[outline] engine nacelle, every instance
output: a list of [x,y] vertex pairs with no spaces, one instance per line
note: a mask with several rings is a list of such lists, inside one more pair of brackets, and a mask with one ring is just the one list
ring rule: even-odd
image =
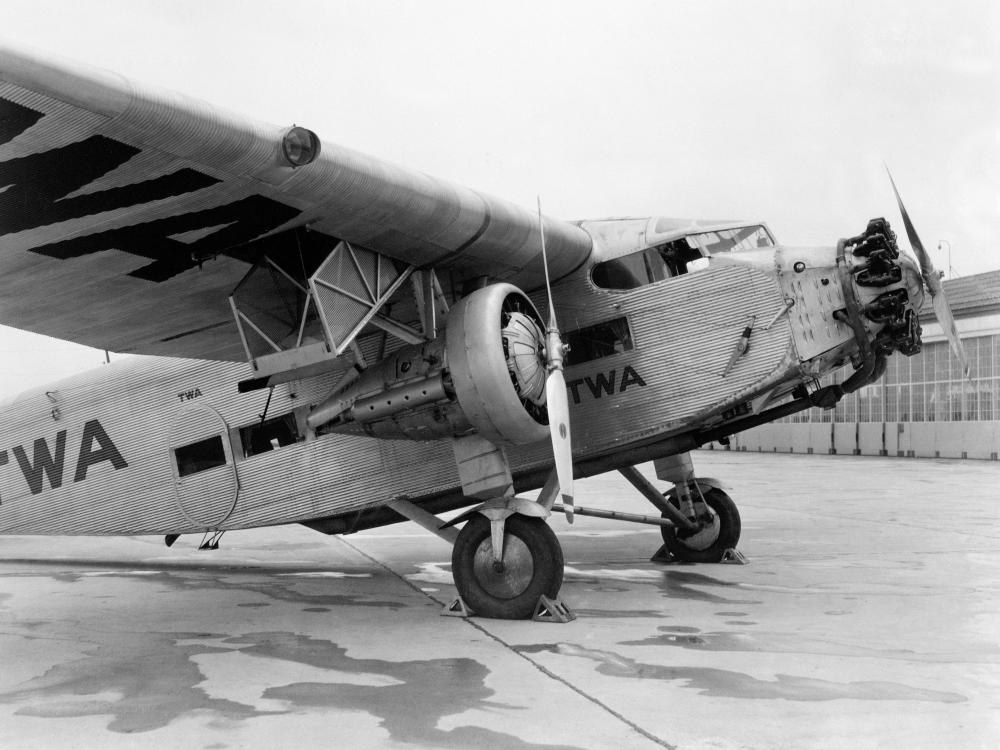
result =
[[470,294],[451,308],[443,337],[427,343],[403,347],[368,369],[353,382],[315,408],[308,418],[309,425],[321,432],[362,430],[371,436],[421,440],[460,436],[474,431],[498,445],[517,445],[540,441],[548,436],[545,387],[544,335],[540,315],[522,291],[510,284],[493,284]]
[[548,416],[544,407],[546,370],[543,348],[544,334],[540,316],[530,301],[518,288],[508,284],[494,284],[479,290],[460,301],[449,314],[446,333],[448,363],[457,399],[465,415],[481,435],[495,443],[515,445],[535,442],[548,436]]

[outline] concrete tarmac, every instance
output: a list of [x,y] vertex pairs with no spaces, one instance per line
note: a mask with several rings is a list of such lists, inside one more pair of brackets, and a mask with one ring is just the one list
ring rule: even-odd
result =
[[[1000,741],[1000,463],[762,454],[703,451],[694,455],[697,473],[725,481],[742,514],[744,565],[658,565],[648,561],[659,545],[657,528],[586,518],[552,520],[568,561],[562,597],[579,618],[568,624],[461,619],[439,614],[453,595],[449,546],[410,523],[342,538],[327,538],[299,526],[228,533],[218,551],[200,552],[187,536],[168,550],[160,538],[0,538],[0,748],[17,748],[610,748],[996,748]],[[648,514],[653,509],[616,474],[579,482],[577,504]]]

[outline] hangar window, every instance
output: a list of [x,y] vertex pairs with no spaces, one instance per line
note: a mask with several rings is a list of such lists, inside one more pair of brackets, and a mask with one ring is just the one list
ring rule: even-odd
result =
[[566,366],[580,363],[634,349],[627,318],[621,317],[576,330],[565,334],[569,349],[565,359]]
[[175,458],[179,478],[227,464],[227,460],[221,436],[216,436],[174,449]]
[[289,413],[278,417],[273,418],[244,427],[239,430],[244,457],[248,457],[269,451],[299,442],[302,438],[293,413]]

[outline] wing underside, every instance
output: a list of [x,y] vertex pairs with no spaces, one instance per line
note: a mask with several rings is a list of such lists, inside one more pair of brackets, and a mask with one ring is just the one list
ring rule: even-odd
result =
[[[476,277],[510,281],[530,289],[541,283],[538,219],[523,208],[326,142],[317,160],[294,168],[283,155],[281,143],[288,129],[254,122],[175,94],[146,89],[113,74],[0,47],[0,286],[0,323],[114,351],[235,360],[246,358],[228,298],[253,265],[267,254],[304,267],[315,264],[343,240],[406,266],[434,269],[457,285]],[[545,218],[545,233],[553,275],[564,275],[584,261],[591,249],[590,236],[574,225]],[[263,308],[283,302],[262,286],[254,302]]]

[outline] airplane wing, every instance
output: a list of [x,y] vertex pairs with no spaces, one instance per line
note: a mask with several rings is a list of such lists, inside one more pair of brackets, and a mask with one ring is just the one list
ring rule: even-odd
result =
[[[0,323],[113,351],[238,361],[245,358],[228,297],[264,251],[328,250],[342,240],[411,266],[446,271],[459,280],[490,276],[531,290],[542,283],[538,217],[513,204],[325,142],[306,129],[255,122],[177,94],[141,86],[112,73],[0,45]],[[545,233],[551,274],[557,279],[582,263],[591,250],[591,238],[576,225],[545,218]],[[252,290],[261,309],[282,303],[263,287]]]

